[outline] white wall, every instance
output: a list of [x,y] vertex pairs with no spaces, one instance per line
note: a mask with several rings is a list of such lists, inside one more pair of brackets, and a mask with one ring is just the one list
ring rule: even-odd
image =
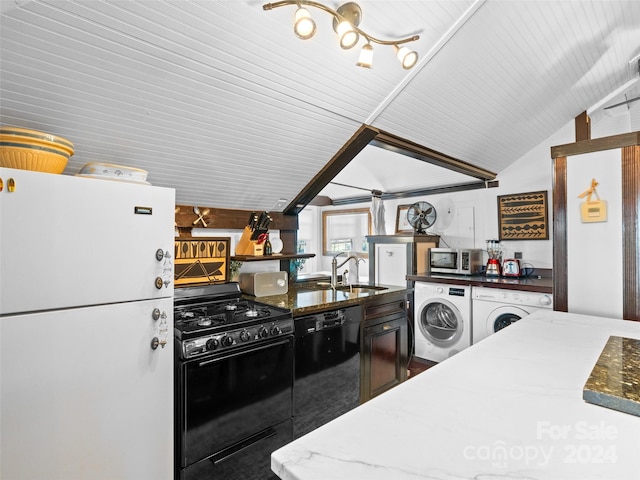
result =
[[[621,149],[615,149],[568,157],[567,162],[567,256],[568,311],[617,318],[621,318],[623,314],[623,285],[622,218],[622,200]],[[578,197],[590,187],[593,178],[599,183],[596,188],[597,196],[592,196],[591,201],[600,200],[606,201],[607,209],[607,222],[583,223],[580,214],[581,204],[587,199]]]

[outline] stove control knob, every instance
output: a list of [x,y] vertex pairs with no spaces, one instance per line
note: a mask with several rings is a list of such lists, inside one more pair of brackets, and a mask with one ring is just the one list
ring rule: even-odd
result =
[[267,338],[269,334],[268,330],[264,327],[260,327],[258,334],[260,338]]
[[209,350],[214,350],[218,347],[219,343],[217,339],[215,338],[211,338],[206,341],[206,349]]
[[222,346],[228,347],[229,346],[233,345],[233,338],[225,334],[221,339],[220,341]]
[[278,326],[276,325],[271,328],[270,333],[273,336],[280,335],[282,332],[281,328]]
[[240,334],[240,340],[244,342],[249,341],[251,337],[250,333],[247,330],[243,330]]

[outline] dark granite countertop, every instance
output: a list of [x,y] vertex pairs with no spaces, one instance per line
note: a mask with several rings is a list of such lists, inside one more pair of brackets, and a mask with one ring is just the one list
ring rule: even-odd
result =
[[543,277],[533,276],[520,278],[500,277],[487,277],[483,275],[465,276],[461,275],[420,273],[415,275],[408,275],[407,280],[434,283],[442,283],[447,284],[507,289],[552,294],[552,290],[553,282],[551,277]]
[[330,288],[322,288],[308,282],[290,284],[288,294],[258,297],[244,295],[244,297],[254,299],[259,302],[278,307],[290,309],[295,317],[351,306],[359,305],[374,298],[392,294],[409,293],[413,290],[405,287],[388,285],[377,285],[385,289],[378,289],[356,288],[352,291],[346,290],[338,290],[334,291]]
[[604,348],[585,385],[583,392],[583,399],[587,402],[635,415],[640,417],[640,340],[636,339],[617,336],[610,336]]

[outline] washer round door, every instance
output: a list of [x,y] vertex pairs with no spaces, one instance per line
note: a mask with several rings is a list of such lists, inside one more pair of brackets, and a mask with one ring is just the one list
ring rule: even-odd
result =
[[464,321],[459,309],[450,302],[444,299],[439,299],[430,301],[421,306],[419,314],[418,325],[421,332],[426,339],[435,345],[446,347],[455,345],[462,335],[464,328]]
[[505,328],[528,315],[530,313],[516,306],[502,306],[491,312],[487,320],[487,330],[489,334],[495,333],[504,328]]

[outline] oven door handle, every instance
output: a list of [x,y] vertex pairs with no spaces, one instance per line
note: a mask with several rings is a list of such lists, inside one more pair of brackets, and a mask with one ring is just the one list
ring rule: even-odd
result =
[[251,353],[286,344],[290,342],[291,336],[290,336],[280,341],[261,345],[257,347],[245,350],[230,352],[229,354],[206,360],[199,362],[197,366],[202,367],[214,363],[222,361],[242,354]]
[[245,450],[257,443],[274,436],[278,433],[273,427],[270,427],[265,430],[244,440],[240,443],[226,449],[209,459],[214,465],[216,465]]

